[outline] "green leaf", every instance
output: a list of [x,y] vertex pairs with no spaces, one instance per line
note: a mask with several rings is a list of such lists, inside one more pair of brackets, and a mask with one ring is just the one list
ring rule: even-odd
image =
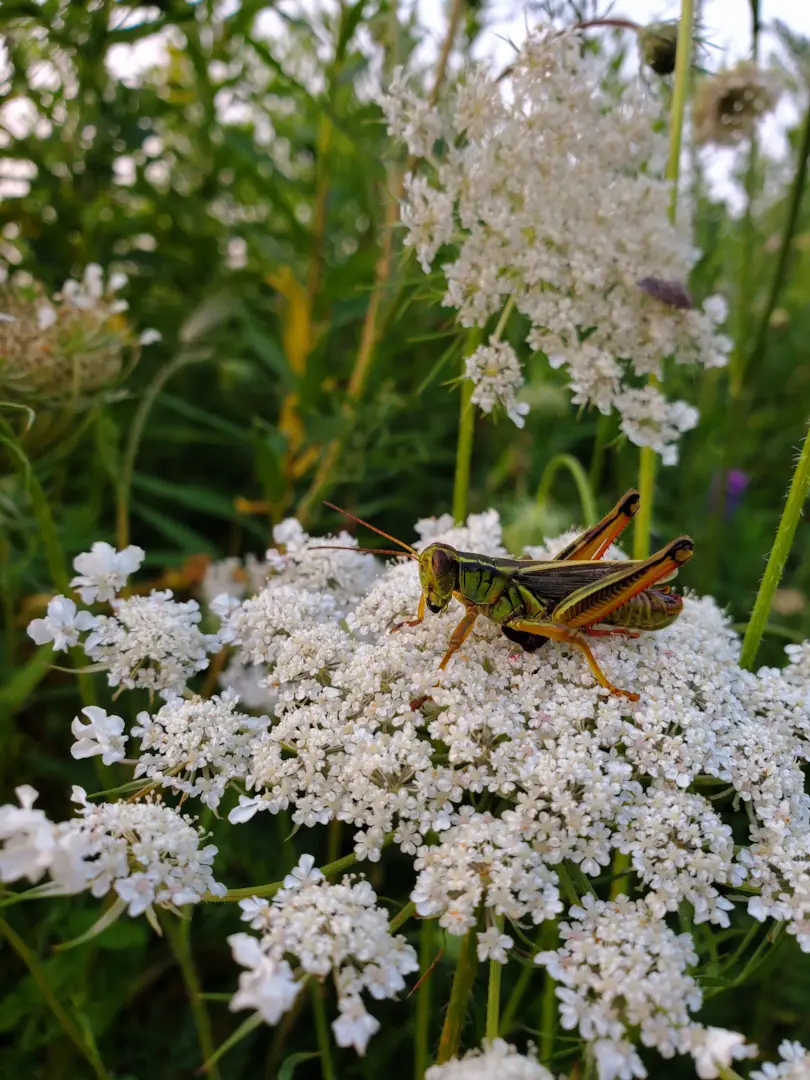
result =
[[245,427],[235,424],[192,404],[183,398],[164,391],[159,400],[159,407],[168,409],[200,424],[208,428],[219,431],[237,441],[245,442],[250,440],[250,433]]
[[209,489],[194,485],[177,483],[162,479],[156,476],[136,472],[133,478],[133,487],[137,489],[166,499],[194,510],[231,520],[239,516],[231,500]]
[[131,506],[133,513],[173,543],[185,554],[203,554],[216,555],[216,549],[204,535],[164,514],[133,499]]

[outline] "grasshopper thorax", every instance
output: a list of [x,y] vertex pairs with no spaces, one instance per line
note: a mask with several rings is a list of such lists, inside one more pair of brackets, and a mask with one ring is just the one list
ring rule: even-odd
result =
[[458,552],[447,544],[433,543],[423,550],[419,557],[419,571],[421,587],[428,608],[435,614],[445,610],[458,587],[459,569]]

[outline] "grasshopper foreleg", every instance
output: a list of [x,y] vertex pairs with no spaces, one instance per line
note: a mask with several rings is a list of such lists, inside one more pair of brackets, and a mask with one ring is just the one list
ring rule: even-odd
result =
[[391,628],[391,632],[395,632],[405,627],[410,627],[419,625],[423,622],[425,614],[425,599],[424,594],[420,597],[416,618],[412,620],[404,621],[396,624]]
[[448,648],[439,666],[439,670],[444,669],[455,652],[459,649],[470,633],[478,617],[478,611],[474,608],[470,607],[455,628],[451,636]]

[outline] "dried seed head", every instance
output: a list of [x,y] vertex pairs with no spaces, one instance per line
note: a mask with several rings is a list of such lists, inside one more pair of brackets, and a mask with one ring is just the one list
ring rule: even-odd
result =
[[693,118],[695,137],[698,144],[712,144],[720,146],[733,146],[752,136],[756,121],[775,108],[782,89],[775,73],[762,70],[749,61],[744,61],[732,69],[704,79],[697,86],[693,104]]
[[645,27],[640,27],[638,31],[638,45],[641,62],[660,76],[670,75],[675,71],[678,29],[678,20],[652,23]]
[[102,287],[100,267],[88,268],[84,283],[68,282],[62,292],[51,298],[41,284],[26,274],[17,273],[0,284],[0,391],[5,398],[31,405],[64,405],[66,401],[86,402],[88,395],[94,395],[106,388],[121,374],[127,355],[139,343],[123,313],[126,305],[113,297],[114,289]]

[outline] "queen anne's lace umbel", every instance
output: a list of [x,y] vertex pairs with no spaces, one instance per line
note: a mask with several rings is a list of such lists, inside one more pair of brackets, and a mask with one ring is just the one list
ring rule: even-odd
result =
[[418,969],[416,953],[403,937],[390,935],[387,912],[377,905],[374,891],[367,881],[346,876],[340,884],[329,884],[314,866],[314,858],[305,854],[271,902],[255,898],[241,902],[244,919],[259,933],[258,950],[249,934],[237,934],[229,939],[237,961],[250,969],[240,977],[240,990],[232,1005],[234,1009],[253,1007],[273,1023],[289,1008],[302,982],[296,982],[288,960],[293,957],[300,980],[307,975],[322,979],[331,974],[337,991],[339,1016],[331,1025],[338,1045],[353,1046],[363,1055],[369,1039],[379,1028],[379,1022],[366,1011],[361,995],[365,993],[378,1000],[395,996],[405,988],[405,975]]
[[88,890],[98,899],[113,891],[118,896],[118,906],[133,916],[151,912],[154,906],[175,908],[198,902],[208,892],[221,896],[226,890],[214,880],[211,865],[217,850],[213,845],[201,847],[204,835],[191,818],[157,801],[90,803],[83,789],[75,785],[72,797],[78,808],[78,817],[55,824],[33,806],[38,793],[28,785],[16,789],[20,805],[0,807],[0,840],[5,842],[0,851],[0,880],[11,882],[24,877],[34,884],[47,874],[50,880],[47,891],[55,895],[76,893]]
[[[749,1049],[740,1035],[698,1024],[693,941],[674,934],[665,920],[688,905],[692,922],[728,927],[734,905],[761,921],[779,920],[810,953],[810,803],[803,770],[810,759],[810,646],[792,647],[786,669],[740,670],[738,639],[712,599],[687,596],[682,614],[670,628],[633,639],[595,639],[593,650],[613,682],[641,694],[633,704],[598,687],[579,655],[551,642],[534,654],[520,653],[484,618],[441,674],[436,669],[462,608],[389,632],[416,609],[420,588],[415,564],[405,558],[383,567],[361,553],[313,550],[317,542],[288,520],[264,561],[212,570],[211,579],[236,585],[209,605],[223,626],[207,643],[231,642],[224,692],[204,700],[188,685],[196,666],[184,662],[200,613],[160,594],[140,598],[140,628],[126,626],[116,599],[113,616],[92,616],[62,602],[47,632],[79,635],[89,629],[91,651],[98,618],[118,624],[122,645],[108,644],[109,682],[122,685],[130,632],[158,674],[173,670],[167,701],[144,709],[128,733],[121,717],[94,706],[73,722],[74,756],[121,761],[141,739],[135,774],[221,811],[235,825],[263,812],[288,812],[296,829],[340,821],[351,826],[357,859],[375,861],[390,844],[412,864],[411,900],[419,917],[434,918],[452,935],[474,931],[480,960],[507,963],[535,925],[563,914],[568,928],[561,948],[544,956],[559,985],[563,1019],[590,1043],[601,1080],[646,1075],[632,1038],[664,1055],[689,1054],[701,1080],[710,1080]],[[364,881],[328,885],[305,859],[271,902],[249,902],[244,912],[260,936],[238,935],[231,945],[244,971],[233,1007],[255,1009],[271,1024],[289,1008],[305,975],[335,978],[340,1001],[335,1038],[362,1051],[377,1026],[363,998],[399,993],[414,960],[410,951],[388,933],[387,916]],[[216,890],[207,849],[192,824],[166,805],[142,803],[83,804],[79,823],[54,824],[33,807],[34,792],[21,788],[21,805],[0,807],[0,875],[6,880],[50,878],[58,891],[114,891],[131,913],[197,900]],[[505,555],[498,516],[488,511],[455,528],[449,516],[418,522],[416,548],[439,538],[466,551]],[[635,901],[571,901],[588,893],[587,879],[604,878],[617,851],[629,857]],[[730,813],[742,805],[749,816],[748,838],[731,834]],[[633,999],[608,992],[608,972],[619,972]],[[307,551],[320,559],[316,584],[305,575]],[[257,696],[248,704],[226,685],[232,680]],[[567,537],[535,551],[548,558]]]
[[[649,373],[661,378],[663,359],[709,367],[725,364],[730,342],[715,331],[726,307],[712,300],[701,310],[671,306],[640,288],[639,281],[685,282],[697,256],[668,219],[670,188],[662,173],[668,147],[659,123],[659,107],[647,89],[633,85],[610,97],[603,88],[604,69],[584,50],[576,34],[542,30],[528,36],[504,80],[482,68],[467,70],[442,115],[429,108],[398,70],[382,104],[389,128],[432,171],[407,178],[402,214],[407,246],[413,247],[425,272],[429,272],[441,250],[446,306],[457,308],[462,326],[483,326],[511,300],[530,325],[526,343],[567,371],[574,402],[620,413],[623,432],[637,445],[653,447],[668,464],[676,460],[679,435],[696,424],[697,412],[682,402],[668,402],[660,390],[645,384]],[[520,427],[527,409],[514,398],[523,378],[513,348],[493,339],[468,358],[466,375],[475,382],[474,400],[488,413],[497,401]],[[438,161],[434,155],[439,136],[448,148]]]

